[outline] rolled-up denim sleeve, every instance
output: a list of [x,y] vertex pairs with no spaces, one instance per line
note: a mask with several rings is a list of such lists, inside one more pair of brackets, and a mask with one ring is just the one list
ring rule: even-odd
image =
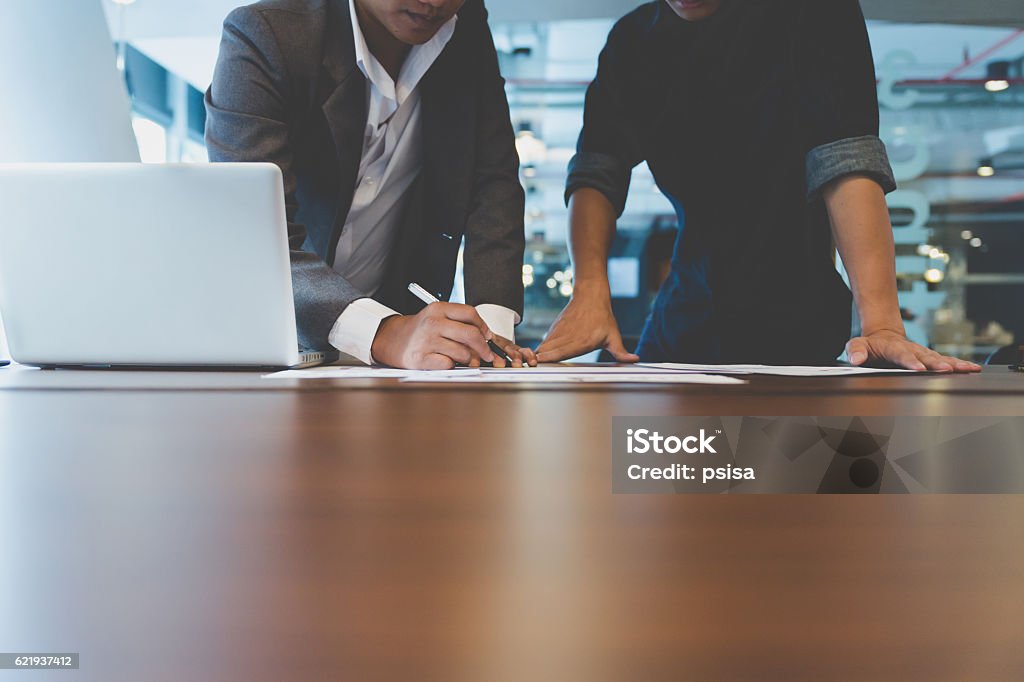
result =
[[576,154],[569,163],[565,194],[566,204],[574,192],[584,187],[595,189],[605,195],[615,208],[617,215],[622,215],[628,194],[632,169],[643,160],[633,119],[626,109],[631,98],[626,89],[627,75],[631,67],[621,55],[632,39],[621,22],[613,28],[599,57],[597,74],[587,90],[584,109],[584,124],[579,137]]
[[806,179],[808,200],[813,199],[823,187],[834,180],[846,175],[855,174],[865,175],[876,181],[887,194],[897,187],[884,143],[875,135],[866,135],[857,137],[842,139],[820,145],[810,150],[806,156]]
[[565,194],[566,203],[576,190],[583,188],[591,188],[603,193],[615,209],[617,215],[621,215],[624,210],[631,178],[631,167],[621,161],[615,155],[583,151],[577,153],[569,162]]

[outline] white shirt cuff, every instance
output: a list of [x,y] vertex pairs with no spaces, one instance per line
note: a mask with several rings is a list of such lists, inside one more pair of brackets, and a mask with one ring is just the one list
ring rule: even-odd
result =
[[358,299],[347,306],[335,323],[329,335],[330,345],[368,365],[374,364],[371,352],[372,344],[381,322],[386,318],[399,313],[370,298]]
[[495,304],[481,304],[474,307],[492,332],[511,341],[515,341],[514,331],[515,325],[519,323],[520,319],[518,314],[514,311],[503,306]]

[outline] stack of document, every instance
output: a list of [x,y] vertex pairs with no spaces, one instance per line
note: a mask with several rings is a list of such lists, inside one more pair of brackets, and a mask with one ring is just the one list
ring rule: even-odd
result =
[[371,367],[341,367],[333,366],[296,370],[290,370],[264,375],[264,378],[309,379],[370,379],[393,378],[403,382],[436,383],[644,383],[671,384],[713,384],[717,385],[744,384],[743,380],[732,377],[693,372],[685,372],[649,367],[632,366],[568,365],[553,364],[532,367],[498,369],[488,368],[460,368],[442,371],[403,370]]
[[718,365],[707,365],[680,363],[639,363],[640,367],[673,371],[724,374],[789,376],[794,377],[821,377],[856,376],[878,374],[900,374],[904,373],[917,374],[921,373],[914,370],[902,369],[889,369],[847,366],[780,366],[744,364]]
[[587,365],[553,364],[534,367],[496,369],[492,368],[459,368],[442,371],[407,370],[373,367],[328,366],[297,370],[288,370],[266,375],[265,378],[308,379],[373,379],[392,378],[404,382],[459,383],[617,383],[692,384],[715,384],[722,385],[747,383],[734,375],[769,375],[795,377],[829,377],[900,373],[918,373],[911,370],[870,368],[846,366],[826,366],[706,365],[678,363],[641,363],[636,365]]
[[591,366],[543,365],[531,368],[494,369],[488,368],[477,370],[477,374],[455,374],[442,379],[435,378],[432,372],[419,373],[401,380],[405,382],[428,382],[443,381],[459,383],[638,383],[665,384],[714,384],[718,385],[743,384],[748,382],[733,377],[701,373],[681,372],[669,370],[631,366]]

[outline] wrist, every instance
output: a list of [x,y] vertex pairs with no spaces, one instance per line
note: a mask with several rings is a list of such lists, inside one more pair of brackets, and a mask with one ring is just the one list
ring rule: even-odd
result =
[[886,332],[897,334],[902,337],[906,337],[906,332],[901,320],[893,321],[867,321],[861,320],[861,335],[866,336]]
[[600,300],[611,299],[610,286],[607,278],[594,277],[586,279],[576,279],[573,283],[573,298],[579,299]]
[[389,340],[393,335],[395,325],[401,320],[403,316],[395,314],[385,318],[380,322],[376,333],[371,344],[370,352],[371,358],[375,363],[389,365],[393,364],[390,360],[390,354],[389,350],[390,346]]
[[857,306],[862,335],[868,335],[886,331],[905,336],[905,330],[898,302],[895,300],[879,305],[869,299],[860,301]]

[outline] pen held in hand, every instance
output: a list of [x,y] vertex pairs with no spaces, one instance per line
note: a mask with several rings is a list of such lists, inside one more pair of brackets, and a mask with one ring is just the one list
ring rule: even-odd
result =
[[[439,302],[437,298],[429,292],[423,287],[416,283],[409,283],[408,290],[427,305]],[[512,365],[512,359],[492,340],[485,341],[493,353],[502,358],[507,362],[510,368]]]

